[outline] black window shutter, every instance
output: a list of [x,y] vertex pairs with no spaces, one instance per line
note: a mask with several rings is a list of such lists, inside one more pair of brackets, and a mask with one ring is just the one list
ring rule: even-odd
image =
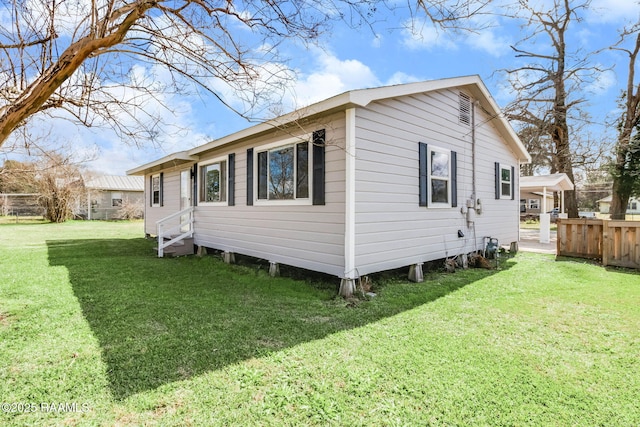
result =
[[451,207],[457,207],[457,154],[455,151],[451,151]]
[[235,153],[231,153],[228,157],[228,172],[229,176],[228,181],[228,206],[235,206]]
[[254,185],[253,180],[253,156],[254,152],[253,148],[247,149],[247,167],[246,198],[247,196],[246,203],[247,206],[253,205],[253,189]]
[[428,194],[427,187],[428,175],[427,177],[428,169],[428,147],[426,143],[419,142],[419,206],[428,206]]
[[325,205],[325,130],[324,129],[313,132],[313,205]]
[[514,200],[515,198],[515,178],[514,171],[515,173],[515,169],[512,165],[511,170],[511,200]]
[[500,164],[497,162],[495,162],[495,200],[500,199],[501,191],[501,183]]
[[150,176],[149,185],[150,200],[149,198],[150,205],[148,206],[152,207],[153,205],[153,175]]
[[196,162],[193,166],[192,173],[193,193],[192,202],[192,206],[197,206],[198,200],[198,165]]
[[160,186],[159,190],[160,192],[159,196],[160,206],[163,206],[163,177],[164,175],[162,171],[160,174]]

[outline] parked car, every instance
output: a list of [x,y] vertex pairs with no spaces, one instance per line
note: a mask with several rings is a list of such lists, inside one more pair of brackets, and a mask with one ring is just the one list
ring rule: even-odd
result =
[[581,218],[596,219],[597,217],[595,212],[585,211],[580,211],[577,215]]
[[546,213],[550,214],[550,219],[552,223],[555,223],[557,220],[559,213],[559,208],[554,208]]

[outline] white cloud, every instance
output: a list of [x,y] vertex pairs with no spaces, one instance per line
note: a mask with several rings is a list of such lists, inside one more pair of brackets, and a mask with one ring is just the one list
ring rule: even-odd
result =
[[616,86],[618,82],[616,74],[613,70],[605,70],[597,75],[594,81],[589,84],[585,89],[586,92],[590,92],[596,95],[600,95],[606,93],[610,89]]
[[[201,132],[196,122],[190,99],[166,93],[157,92],[150,94],[132,87],[120,86],[102,87],[114,99],[126,100],[134,100],[138,107],[130,110],[111,109],[110,113],[121,128],[135,129],[139,121],[152,128],[157,134],[155,140],[137,146],[135,141],[124,139],[98,117],[96,125],[90,128],[74,123],[70,114],[62,110],[50,110],[55,116],[39,114],[34,116],[30,122],[29,129],[37,143],[47,150],[62,149],[73,155],[76,161],[91,159],[86,165],[91,170],[106,174],[123,175],[127,170],[174,152],[188,149],[206,142],[210,139]],[[140,82],[153,81],[154,69],[146,69],[141,66],[136,66],[128,77]],[[11,147],[20,146],[20,133],[16,132],[9,143],[0,152],[8,150],[12,157],[20,157],[26,154],[24,150],[11,152]],[[170,110],[163,106],[171,106]]]
[[483,51],[494,57],[499,57],[509,53],[512,42],[509,37],[498,35],[501,27],[497,22],[477,19],[471,21],[470,25],[477,29],[472,32],[454,34],[441,30],[424,20],[412,19],[405,21],[401,32],[402,44],[410,50],[428,50],[441,49],[453,51],[458,51],[463,44],[468,46],[475,50]]
[[493,28],[487,28],[466,37],[466,43],[474,49],[483,51],[494,57],[501,57],[511,52],[511,48],[512,42],[508,39],[510,38],[497,35]]
[[395,85],[408,83],[421,81],[425,79],[423,79],[398,71],[391,76],[385,83],[385,85]]
[[589,22],[610,23],[628,23],[637,22],[640,15],[640,1],[636,0],[593,0],[591,4],[590,12],[587,16]]
[[341,93],[353,89],[376,86],[380,84],[379,80],[368,66],[357,60],[352,59],[342,60],[332,54],[315,48],[313,57],[317,57],[315,67],[316,71],[306,75],[300,73],[300,78],[296,81],[292,90],[292,96],[291,100],[293,108],[299,108]]

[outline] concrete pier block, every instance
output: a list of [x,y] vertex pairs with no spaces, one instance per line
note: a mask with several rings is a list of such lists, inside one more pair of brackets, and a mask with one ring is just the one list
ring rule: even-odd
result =
[[349,298],[350,297],[354,294],[356,287],[356,280],[351,278],[342,278],[339,291],[339,295],[345,298]]
[[235,254],[232,252],[225,251],[224,253],[223,251],[222,257],[223,261],[228,264],[232,264],[235,263]]
[[423,263],[416,263],[418,264],[411,265],[409,269],[408,279],[413,282],[419,283],[424,281],[423,271],[422,269]]
[[276,262],[270,262],[269,271],[269,275],[272,277],[278,277],[280,274],[279,268],[279,264]]

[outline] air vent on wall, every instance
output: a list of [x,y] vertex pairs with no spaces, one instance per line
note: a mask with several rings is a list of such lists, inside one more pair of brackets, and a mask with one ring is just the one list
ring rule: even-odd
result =
[[459,123],[469,126],[471,123],[471,98],[464,93],[460,92],[459,95]]

